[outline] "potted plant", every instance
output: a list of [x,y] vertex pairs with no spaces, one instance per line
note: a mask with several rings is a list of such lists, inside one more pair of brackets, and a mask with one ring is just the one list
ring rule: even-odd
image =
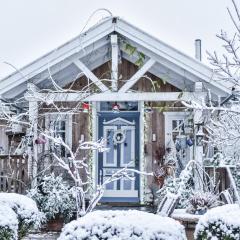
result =
[[46,228],[50,231],[60,231],[64,223],[69,222],[75,211],[76,206],[74,198],[72,192],[72,190],[68,184],[63,180],[62,176],[55,176],[53,173],[48,176],[44,176],[40,182],[40,183],[36,188],[32,189],[28,192],[28,196],[35,200],[40,210],[46,215],[47,223]]
[[206,213],[208,209],[210,209],[218,206],[222,204],[221,203],[219,200],[219,196],[218,195],[214,193],[209,191],[205,192],[201,191],[197,191],[196,193],[195,191],[189,199],[189,204],[187,210],[189,213],[201,215]]

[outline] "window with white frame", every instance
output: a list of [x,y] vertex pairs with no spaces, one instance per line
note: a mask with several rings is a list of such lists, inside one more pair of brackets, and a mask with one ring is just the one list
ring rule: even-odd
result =
[[[51,135],[54,137],[60,137],[71,149],[72,147],[72,115],[66,114],[52,114],[47,116],[46,117],[46,129],[50,130]],[[57,144],[50,143],[50,149],[55,152],[58,156],[66,157],[68,153],[67,153],[65,148],[64,147]]]
[[192,119],[190,117],[188,113],[184,112],[166,112],[164,113],[165,117],[165,147],[166,149],[171,148],[173,143],[175,146],[177,151],[177,155],[178,163],[179,170],[183,169],[188,161],[192,159],[193,151],[193,147],[192,128],[190,123]]

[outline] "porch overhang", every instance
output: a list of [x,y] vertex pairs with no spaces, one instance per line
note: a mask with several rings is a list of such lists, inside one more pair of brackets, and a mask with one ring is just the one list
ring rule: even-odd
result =
[[[127,94],[122,95],[122,93],[126,93],[143,75],[146,71],[152,73],[161,79],[165,75],[168,77],[169,83],[181,90],[191,92],[196,82],[203,82],[205,91],[210,89],[212,94],[215,96],[225,97],[231,94],[231,86],[228,86],[226,82],[221,83],[221,77],[210,68],[199,61],[188,56],[143,31],[120,18],[112,17],[101,22],[55,50],[47,54],[0,81],[0,95],[6,99],[13,99],[22,95],[26,90],[26,83],[29,82],[33,83],[39,87],[45,89],[49,87],[50,79],[56,75],[56,81],[59,86],[63,87],[72,80],[73,82],[72,73],[78,75],[83,74],[100,88],[104,92],[108,90],[91,72],[94,68],[99,66],[108,60],[110,60],[109,55],[109,50],[111,46],[110,35],[117,34],[119,39],[118,43],[119,55],[116,50],[112,57],[116,65],[119,56],[135,64],[136,56],[127,54],[123,46],[122,41],[124,40],[146,56],[144,64],[132,78],[120,89],[121,94],[112,93],[108,95],[104,96],[94,94],[91,98],[85,99],[88,101],[104,101],[112,97],[126,101],[131,100],[131,96]],[[141,101],[162,101],[167,96],[155,94],[151,95],[147,94],[134,97],[135,99]],[[176,100],[176,95],[166,94]],[[116,83],[117,79],[111,79]],[[94,55],[94,59],[89,60]],[[150,100],[145,98],[150,96]],[[112,44],[112,52],[114,48]]]
[[198,101],[205,98],[208,94],[205,92],[157,92],[159,93],[147,92],[142,93],[136,92],[129,92],[125,93],[117,92],[110,92],[93,94],[85,93],[41,93],[35,92],[34,94],[30,93],[25,93],[25,99],[29,101],[42,101],[47,103],[56,102],[70,102],[87,101],[92,102],[115,101],[167,101],[192,101],[190,100]]

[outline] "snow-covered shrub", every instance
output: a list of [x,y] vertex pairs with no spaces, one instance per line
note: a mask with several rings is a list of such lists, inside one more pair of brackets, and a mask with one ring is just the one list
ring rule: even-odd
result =
[[69,220],[73,214],[76,209],[75,201],[70,186],[65,182],[61,176],[55,176],[53,172],[50,176],[44,176],[39,186],[33,189],[28,192],[28,196],[35,200],[40,210],[46,215],[47,219],[53,219],[57,217],[62,215],[65,220]]
[[200,218],[195,230],[195,239],[200,240],[204,239],[205,240],[215,239],[232,240],[236,240],[240,239],[240,209],[239,205],[233,204],[229,204],[214,208],[210,210]]
[[204,213],[209,209],[219,206],[221,203],[219,200],[219,196],[211,192],[207,192],[199,191],[193,193],[192,196],[190,196],[187,209],[187,212],[195,214],[200,214]]
[[18,222],[18,233],[19,237],[21,237],[25,235],[28,230],[34,227],[36,227],[35,228],[40,226],[42,221],[44,221],[44,215],[39,211],[35,202],[30,198],[26,196],[14,193],[0,193],[0,205],[4,206],[9,207],[17,214]]
[[9,207],[7,206],[1,205],[0,208],[0,239],[3,240],[16,240],[18,236],[17,232],[18,230],[18,221],[16,213]]
[[58,240],[73,240],[71,239],[79,240],[88,239],[88,240],[102,239],[129,240],[127,239],[155,240],[159,239],[164,240],[181,240],[186,239],[184,228],[181,224],[176,221],[172,219],[167,217],[163,217],[150,213],[133,210],[129,211],[96,211],[92,212],[77,220],[71,222],[64,227],[62,232]]

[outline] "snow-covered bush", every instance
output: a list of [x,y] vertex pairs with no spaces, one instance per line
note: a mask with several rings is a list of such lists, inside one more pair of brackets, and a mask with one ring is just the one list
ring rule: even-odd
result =
[[200,218],[195,230],[195,239],[202,240],[200,239],[208,240],[212,239],[235,240],[240,239],[240,209],[239,205],[233,204],[228,204],[226,205],[214,208],[210,210]]
[[18,221],[16,213],[9,207],[7,206],[1,205],[0,208],[0,239],[9,240],[16,240],[18,235],[17,233],[18,229]]
[[150,213],[133,210],[129,211],[95,211],[88,214],[83,217],[71,222],[64,227],[62,232],[58,240],[68,240],[73,239],[78,240],[89,239],[87,240],[96,239],[108,239],[123,240],[134,239],[155,240],[159,239],[164,240],[181,240],[186,239],[184,228],[181,224],[176,221],[172,219],[167,217],[163,217]]
[[38,209],[36,204],[33,200],[26,196],[14,193],[0,193],[0,205],[7,207],[9,207],[17,214],[18,224],[18,233],[19,237],[21,237],[25,235],[28,230],[34,227],[38,227],[40,226],[42,221],[44,221],[44,216]]
[[61,176],[55,176],[53,172],[50,176],[44,176],[39,186],[33,189],[28,192],[28,196],[35,200],[40,210],[46,215],[47,219],[53,219],[57,217],[62,215],[66,221],[72,216],[74,211],[76,211],[76,206],[72,191],[69,185],[65,182]]

